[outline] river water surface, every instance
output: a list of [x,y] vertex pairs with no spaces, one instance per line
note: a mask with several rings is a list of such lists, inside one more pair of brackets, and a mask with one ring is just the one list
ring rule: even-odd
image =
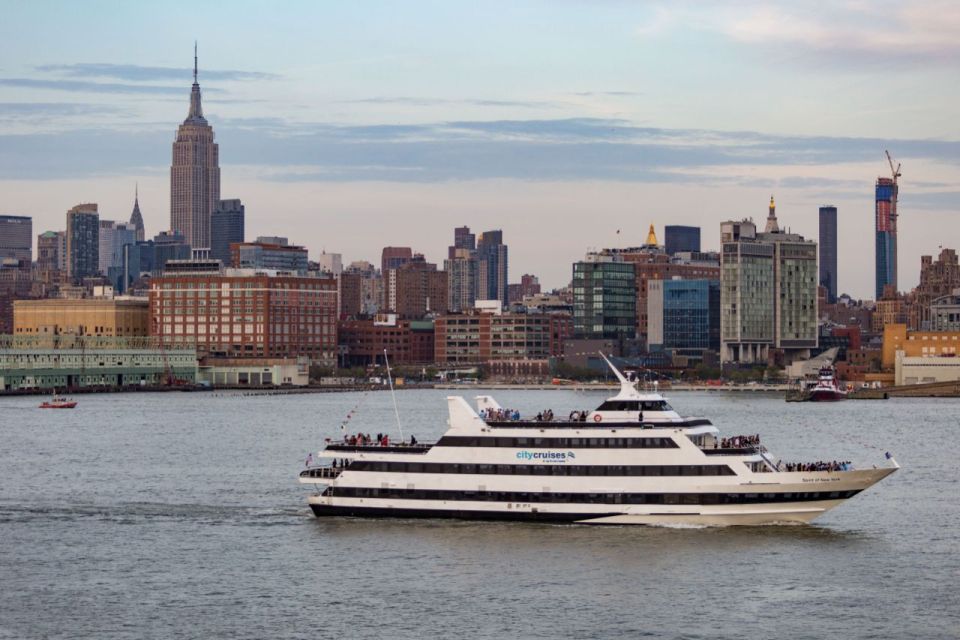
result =
[[[758,433],[775,458],[798,461],[851,460],[858,466],[884,464],[884,451],[892,452],[903,469],[810,525],[743,528],[602,527],[418,520],[314,519],[306,505],[308,489],[295,481],[309,451],[316,451],[358,402],[349,430],[397,432],[389,392],[284,396],[199,393],[84,395],[75,411],[40,411],[37,398],[0,398],[0,638],[445,638],[666,637],[689,638],[960,638],[960,514],[957,464],[960,457],[960,401],[918,399],[787,405],[780,396],[757,393],[675,393],[669,400],[683,414],[710,417],[725,435]],[[397,394],[404,431],[427,441],[444,431],[446,391],[404,391]],[[604,392],[497,392],[498,401],[528,414],[550,406],[559,415],[600,404]]]

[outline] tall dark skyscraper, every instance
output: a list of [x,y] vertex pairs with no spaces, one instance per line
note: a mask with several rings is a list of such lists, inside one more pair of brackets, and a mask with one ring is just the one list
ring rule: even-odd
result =
[[665,228],[665,250],[668,255],[672,255],[678,252],[700,252],[701,248],[700,233],[700,227],[676,225],[667,225]]
[[454,244],[448,248],[448,259],[454,259],[457,254],[457,249],[465,249],[469,251],[475,251],[476,247],[476,238],[475,234],[471,233],[469,227],[463,226],[454,229]]
[[98,205],[94,203],[76,205],[67,212],[66,246],[67,256],[67,274],[75,280],[97,275],[99,271],[99,222]]
[[245,232],[245,208],[240,199],[219,200],[218,205],[211,218],[211,247],[210,258],[221,260],[223,265],[231,265],[231,257],[230,244],[235,243],[243,243]]
[[0,260],[7,259],[32,261],[32,245],[33,237],[31,217],[20,216],[0,215]]
[[195,51],[194,82],[192,86],[189,114],[178,130],[176,140],[173,144],[173,157],[171,169],[171,229],[182,233],[193,249],[210,249],[211,216],[220,199],[220,173],[218,161],[218,146],[214,141],[214,131],[203,116],[200,89],[197,79],[197,59]]
[[828,302],[835,303],[837,294],[837,262],[838,258],[837,247],[837,207],[828,205],[819,207],[819,284],[827,289]]
[[508,247],[503,242],[502,230],[493,230],[482,233],[477,240],[477,256],[479,263],[477,277],[477,300],[501,300],[505,307],[509,302],[508,277]]
[[894,178],[880,178],[876,181],[875,192],[876,196],[875,205],[876,251],[875,256],[876,266],[875,295],[878,300],[882,297],[885,286],[890,284],[897,290],[897,212],[898,186]]

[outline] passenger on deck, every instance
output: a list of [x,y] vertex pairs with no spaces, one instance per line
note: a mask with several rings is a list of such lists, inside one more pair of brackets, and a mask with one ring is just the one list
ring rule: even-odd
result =
[[411,434],[410,443],[411,446],[413,446],[417,445],[417,441],[414,435]]

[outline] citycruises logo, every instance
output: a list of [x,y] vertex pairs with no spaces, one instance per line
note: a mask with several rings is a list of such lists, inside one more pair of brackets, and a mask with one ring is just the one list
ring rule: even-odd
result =
[[566,452],[542,451],[533,452],[525,450],[522,450],[516,453],[517,460],[551,463],[565,463],[576,458],[575,452],[570,451]]

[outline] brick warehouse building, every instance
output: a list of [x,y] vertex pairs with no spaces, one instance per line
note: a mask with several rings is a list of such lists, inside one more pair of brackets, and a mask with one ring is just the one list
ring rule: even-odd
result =
[[240,358],[288,358],[302,355],[325,365],[335,365],[337,350],[337,285],[335,279],[286,275],[270,275],[261,271],[230,269],[225,272],[193,272],[169,273],[151,280],[149,295],[150,333],[163,338],[166,343],[196,343],[198,356]]
[[477,313],[443,315],[435,319],[435,361],[439,364],[483,364],[495,362],[536,360],[545,362],[549,357],[562,355],[563,341],[572,335],[572,320],[568,314]]
[[386,349],[391,365],[431,364],[434,359],[434,325],[432,320],[397,320],[394,314],[385,314],[374,319],[342,320],[338,327],[338,339],[343,352],[341,365],[356,366],[379,365],[384,363],[384,350]]

